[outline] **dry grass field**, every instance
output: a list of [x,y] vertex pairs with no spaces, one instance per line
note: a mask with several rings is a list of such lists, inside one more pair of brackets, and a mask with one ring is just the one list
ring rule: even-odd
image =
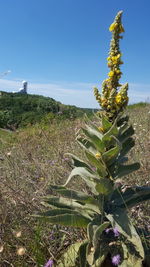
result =
[[[50,257],[57,259],[68,245],[75,240],[80,239],[86,234],[84,232],[74,231],[70,229],[50,225],[46,222],[41,221],[32,216],[42,209],[41,200],[44,195],[48,193],[51,194],[48,188],[48,184],[63,184],[71,170],[69,158],[64,154],[68,152],[84,157],[80,149],[75,141],[76,133],[84,123],[83,120],[68,120],[57,122],[53,121],[48,125],[37,125],[13,132],[0,130],[0,266],[5,267],[9,266],[16,267],[41,267],[47,262]],[[134,137],[136,144],[129,156],[131,162],[139,161],[142,167],[136,172],[124,178],[122,183],[126,185],[150,185],[150,104],[145,105],[138,105],[127,110],[130,115],[130,120],[134,127],[135,131]],[[147,202],[131,209],[131,215],[135,224],[148,230],[150,227],[150,210]],[[76,184],[71,185],[77,189],[81,188],[81,184],[76,179]],[[145,246],[148,246],[148,242],[145,238]]]

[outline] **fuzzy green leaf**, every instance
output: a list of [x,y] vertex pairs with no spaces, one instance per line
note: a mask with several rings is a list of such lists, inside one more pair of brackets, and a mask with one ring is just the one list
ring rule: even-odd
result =
[[88,263],[87,264],[86,255],[86,249],[89,242],[88,240],[85,240],[81,245],[79,248],[78,252],[79,262],[80,265],[78,266],[83,267],[90,267]]
[[114,200],[112,195],[112,200],[114,204],[115,205],[121,208],[126,208],[126,207],[130,208],[143,202],[143,201],[150,200],[150,187],[133,187],[135,186],[127,188],[124,192],[122,192],[118,193],[118,198],[117,195],[115,199]]
[[140,164],[138,163],[132,163],[134,164],[126,165],[119,165],[116,172],[114,176],[114,178],[119,178],[123,176],[127,175],[134,171],[138,170],[140,168]]
[[112,137],[113,136],[117,137],[119,132],[119,131],[116,125],[116,121],[109,130],[110,131],[107,131],[104,135],[102,139],[102,141],[106,144],[111,141]]
[[70,153],[66,153],[66,155],[71,156],[73,162],[73,166],[78,167],[84,167],[88,169],[90,169],[90,166],[82,160],[80,159],[76,156]]
[[87,129],[82,128],[82,130],[86,136],[90,139],[99,152],[104,152],[105,146],[102,140],[101,139],[101,134],[99,133],[95,130],[88,126],[86,127]]
[[103,162],[101,162],[103,161],[99,159],[99,160],[89,152],[87,151],[85,151],[86,155],[88,159],[92,166],[93,164],[95,168],[96,167],[99,171],[99,175],[102,177],[108,176],[107,175],[107,173],[106,168]]
[[93,239],[93,243],[95,248],[96,248],[98,241],[102,233],[110,224],[110,222],[105,222],[98,227],[97,228],[94,234]]
[[98,194],[97,193],[95,189],[95,181],[93,181],[99,178],[97,177],[86,169],[86,168],[81,167],[77,167],[73,169],[70,174],[65,184],[63,185],[65,186],[69,183],[74,176],[79,176],[85,181],[87,185],[91,190],[94,194]]
[[125,236],[128,240],[130,242],[133,244],[136,250],[143,259],[144,257],[144,252],[140,237],[139,237],[138,233],[137,233],[135,228],[132,223],[129,219],[125,210],[123,209],[117,208],[111,213],[113,214],[105,214],[108,220],[111,222],[112,226],[117,228],[119,232]]
[[50,186],[52,190],[54,190],[59,193],[59,194],[64,196],[64,197],[73,199],[83,203],[88,204],[98,205],[98,203],[96,199],[91,196],[86,194],[82,192],[79,192],[74,190],[68,189],[62,186],[50,185],[52,186]]
[[127,115],[125,116],[120,117],[117,121],[117,126],[119,127],[123,125],[125,123],[129,121],[129,116]]
[[136,256],[134,252],[132,250],[132,254],[131,252],[128,248],[126,244],[123,241],[121,245],[122,246],[124,255],[124,257],[123,261],[122,261],[120,266],[123,267],[140,267],[144,266],[142,264],[143,259],[140,259],[142,258]]
[[87,226],[90,221],[91,220],[79,214],[73,215],[75,214],[61,214],[63,215],[52,216],[48,217],[50,216],[41,216],[39,217],[43,218],[49,222],[53,224],[57,224],[70,227],[77,227],[81,228],[83,227],[87,227]]
[[91,141],[87,140],[87,139],[80,136],[78,136],[77,139],[76,139],[80,146],[86,150],[87,149],[88,150],[95,155],[97,153],[97,149],[96,148]]
[[106,132],[112,127],[112,123],[108,120],[106,116],[102,115],[102,127],[104,131],[105,132]]
[[74,210],[72,209],[68,209],[58,208],[60,209],[56,208],[58,209],[52,209],[45,212],[40,213],[36,216],[41,217],[50,217],[66,214],[71,214],[75,215],[78,213]]
[[104,162],[106,162],[106,163],[109,167],[116,159],[117,158],[120,151],[120,147],[118,145],[114,147],[107,151],[108,152],[103,153],[102,157]]
[[109,194],[113,191],[113,185],[111,180],[107,178],[100,178],[99,183],[97,183],[96,188],[97,192],[100,194],[108,195]]
[[70,245],[66,252],[62,255],[61,259],[57,262],[57,267],[74,267],[76,266],[76,262],[80,246],[83,244],[79,242],[75,242],[77,243]]
[[81,204],[78,202],[72,199],[68,199],[61,197],[50,197],[52,198],[48,198],[42,203],[44,206],[53,208],[55,207],[59,209],[68,209],[68,213],[71,213],[70,210],[73,211],[77,212],[82,215],[86,217],[91,219],[95,214],[95,213],[99,213],[99,206],[101,205],[85,204]]
[[124,156],[130,151],[133,146],[134,148],[135,142],[133,139],[134,138],[129,137],[123,144],[122,142],[122,148],[120,152],[120,158]]
[[130,137],[134,134],[134,130],[132,126],[128,127],[129,128],[125,131],[124,132],[124,133],[119,136],[118,137],[119,140],[122,144],[124,142]]

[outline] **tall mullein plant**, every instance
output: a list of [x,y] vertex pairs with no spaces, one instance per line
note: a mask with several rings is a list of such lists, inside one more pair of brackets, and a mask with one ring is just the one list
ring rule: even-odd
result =
[[[77,137],[77,141],[85,153],[86,160],[84,161],[71,154],[72,160],[72,170],[64,186],[52,185],[49,187],[60,196],[46,196],[43,203],[49,210],[38,215],[48,220],[52,224],[59,224],[65,226],[79,227],[87,229],[87,239],[82,242],[72,245],[56,266],[62,267],[63,266],[67,267],[76,266],[87,267],[91,266],[96,267],[102,266],[109,258],[115,266],[141,267],[145,256],[141,240],[128,214],[129,209],[143,201],[150,199],[150,188],[134,186],[130,187],[122,186],[119,179],[140,168],[139,163],[127,164],[127,154],[134,145],[134,141],[132,137],[134,133],[133,127],[128,122],[128,116],[125,116],[123,112],[128,102],[127,89],[128,91],[128,84],[122,85],[119,82],[121,75],[120,65],[123,63],[121,59],[121,54],[119,46],[119,41],[122,37],[120,34],[124,32],[121,20],[122,12],[119,12],[110,27],[112,33],[112,37],[108,59],[108,66],[110,70],[108,74],[108,78],[102,83],[102,91],[101,95],[96,87],[94,90],[95,96],[102,109],[95,117],[93,122],[86,118],[85,127],[83,127]],[[88,189],[88,193],[80,192],[68,188],[68,183],[77,176],[81,177],[84,181]],[[95,120],[98,120],[96,125]]]

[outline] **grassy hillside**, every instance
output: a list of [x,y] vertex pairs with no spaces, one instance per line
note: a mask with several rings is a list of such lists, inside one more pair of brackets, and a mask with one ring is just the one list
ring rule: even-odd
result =
[[88,109],[84,109],[78,108],[74,106],[64,105],[58,102],[51,98],[37,95],[31,95],[27,94],[25,95],[16,93],[12,93],[0,92],[0,127],[3,128],[16,129],[16,128],[34,124],[41,121],[50,121],[55,117],[58,119],[70,118],[74,118],[82,116],[85,112],[88,113],[93,110]]
[[[75,141],[76,133],[83,125],[83,119],[69,120],[61,121],[54,121],[49,125],[38,124],[13,132],[1,130],[0,133],[0,169],[1,173],[0,186],[0,197],[1,201],[0,210],[1,232],[0,249],[1,251],[0,266],[31,267],[42,267],[52,255],[56,260],[74,239],[79,240],[86,236],[86,233],[77,231],[73,233],[71,229],[55,226],[51,226],[46,222],[42,222],[31,216],[31,215],[44,208],[40,205],[41,197],[48,193],[52,194],[48,187],[48,183],[57,184],[63,184],[65,181],[70,171],[70,162],[69,157],[64,153],[69,152],[85,158]],[[141,167],[137,172],[125,177],[123,184],[128,185],[134,184],[143,185],[149,185],[150,171],[149,161],[150,155],[150,104],[140,108],[139,106],[128,110],[135,130],[135,135],[136,147],[131,151],[130,158],[130,162],[140,161]],[[132,209],[131,214],[134,223],[143,227],[148,227],[150,223],[148,202],[139,206]],[[85,193],[87,189],[77,178],[71,186],[77,190],[82,188]],[[19,255],[18,249],[22,247],[25,251],[24,255]],[[147,247],[148,241],[144,240]]]

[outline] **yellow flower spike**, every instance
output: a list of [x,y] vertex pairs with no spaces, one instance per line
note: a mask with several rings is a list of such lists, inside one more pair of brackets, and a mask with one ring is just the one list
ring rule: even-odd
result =
[[[110,44],[110,50],[107,59],[107,64],[110,69],[108,73],[108,78],[103,81],[102,86],[102,93],[100,94],[97,91],[95,95],[96,99],[102,108],[103,111],[106,116],[112,121],[114,120],[119,113],[120,112],[126,107],[128,101],[127,94],[127,85],[122,85],[118,82],[121,77],[122,73],[120,69],[120,65],[123,64],[122,59],[121,61],[122,54],[119,47],[120,35],[120,34],[124,32],[124,29],[121,21],[122,15],[122,11],[119,11],[116,16],[113,23],[110,25],[109,29],[112,33],[112,38]],[[121,90],[118,92],[119,88]],[[100,95],[100,99],[98,96]]]
[[98,160],[99,159],[101,158],[101,154],[100,153],[96,153],[95,156]]

